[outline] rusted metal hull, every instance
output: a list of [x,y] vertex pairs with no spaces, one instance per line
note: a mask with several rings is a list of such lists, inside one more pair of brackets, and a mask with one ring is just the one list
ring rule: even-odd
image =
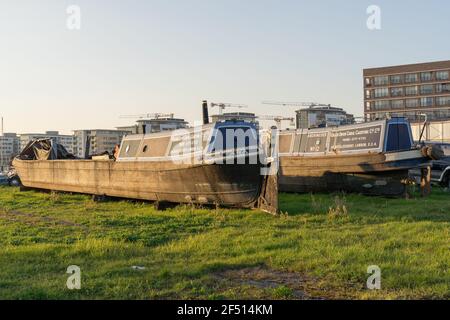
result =
[[212,204],[236,207],[254,207],[258,205],[264,184],[264,177],[260,175],[261,165],[255,164],[236,165],[218,164],[177,164],[170,161],[152,162],[139,161],[125,162],[108,161],[76,160],[28,161],[15,159],[13,164],[17,171],[25,187],[99,195],[166,202]]
[[327,192],[338,191],[353,192],[372,195],[397,196],[404,194],[406,190],[405,182],[408,178],[408,170],[428,161],[416,150],[392,154],[380,153],[349,155],[330,155],[317,157],[313,156],[280,156],[279,190],[285,192]]

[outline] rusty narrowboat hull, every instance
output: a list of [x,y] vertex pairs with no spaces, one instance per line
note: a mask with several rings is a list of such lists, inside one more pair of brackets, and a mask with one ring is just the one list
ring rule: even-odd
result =
[[403,195],[406,191],[406,182],[411,168],[415,168],[428,161],[418,150],[388,154],[378,153],[359,155],[341,155],[322,157],[312,157],[284,156],[280,157],[280,168],[279,187],[280,191],[301,193],[308,192],[327,192],[338,191],[353,192],[372,195],[397,196]]
[[410,169],[419,167],[430,160],[414,142],[412,138],[412,134],[408,120],[401,117],[370,122],[336,127],[308,129],[289,130],[280,132],[279,153],[280,172],[279,179],[279,190],[287,192],[329,192],[338,191],[353,192],[372,195],[397,196],[405,194]]
[[259,165],[245,165],[205,164],[191,165],[175,164],[169,161],[154,162],[127,162],[84,160],[46,160],[28,161],[15,159],[13,164],[19,175],[22,183],[25,187],[118,197],[147,200],[180,203],[207,203],[227,206],[248,207],[254,206],[261,192],[262,178]]
[[[227,121],[208,124],[193,128],[156,133],[125,136],[114,158],[75,159],[66,153],[59,145],[49,141],[38,140],[30,143],[12,163],[24,187],[32,188],[153,201],[160,202],[206,204],[229,207],[253,208],[257,207],[274,214],[278,211],[277,180],[272,176],[261,174],[272,165],[260,160],[265,158],[260,154],[259,133],[254,124],[241,121]],[[235,142],[231,146],[226,141]]]

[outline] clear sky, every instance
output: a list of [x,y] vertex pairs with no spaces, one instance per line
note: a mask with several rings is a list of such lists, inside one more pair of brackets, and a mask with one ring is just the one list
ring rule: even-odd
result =
[[[450,2],[443,0],[414,1],[400,0],[291,1],[245,0],[70,0],[0,0],[0,113],[5,119],[5,132],[41,132],[47,130],[59,130],[69,134],[73,129],[110,128],[131,123],[131,119],[120,119],[119,115],[158,112],[171,112],[190,121],[200,120],[201,100],[246,104],[251,107],[246,110],[264,114],[293,116],[295,108],[261,105],[262,100],[299,101],[315,101],[341,106],[358,115],[363,114],[362,68],[450,59],[450,43],[447,38],[450,27]],[[370,31],[366,26],[367,7],[373,3],[381,8],[381,30]],[[68,5],[79,5],[81,12],[81,30],[69,30],[66,26]]]

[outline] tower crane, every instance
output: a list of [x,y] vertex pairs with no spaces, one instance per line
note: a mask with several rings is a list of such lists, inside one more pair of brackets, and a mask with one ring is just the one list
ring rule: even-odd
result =
[[289,106],[294,106],[299,107],[304,106],[313,108],[312,107],[320,106],[323,107],[331,107],[331,104],[326,104],[314,102],[290,102],[270,101],[263,101],[262,104],[272,105]]
[[152,119],[169,118],[173,118],[175,114],[171,113],[148,113],[146,114],[128,115],[121,115],[120,118],[128,118],[147,119]]
[[294,118],[292,117],[288,117],[269,115],[262,115],[257,117],[262,120],[272,120],[276,122],[278,128],[281,128],[281,122],[284,121],[290,121],[290,125],[295,125]]
[[219,109],[219,115],[222,115],[225,108],[246,108],[249,106],[240,104],[222,103],[213,103],[213,102],[209,105],[212,107],[218,107]]

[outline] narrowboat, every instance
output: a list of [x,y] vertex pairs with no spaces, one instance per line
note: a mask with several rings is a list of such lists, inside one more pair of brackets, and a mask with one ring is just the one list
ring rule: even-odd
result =
[[410,181],[408,173],[410,169],[426,166],[436,152],[428,148],[414,143],[410,125],[406,118],[393,118],[382,120],[334,127],[288,130],[281,131],[279,135],[279,190],[286,192],[331,192],[336,191],[353,192],[373,195],[396,196],[403,195],[406,190],[406,186]]
[[[276,214],[278,207],[277,174],[266,175],[271,166],[270,155],[263,155],[262,150],[268,150],[267,146],[260,145],[264,139],[259,138],[261,134],[255,124],[250,122],[229,120],[221,122],[207,123],[196,127],[148,134],[128,135],[123,138],[116,158],[98,157],[91,159],[58,159],[57,148],[47,148],[50,152],[31,152],[31,154],[47,154],[45,160],[23,154],[14,159],[13,164],[24,187],[32,188],[154,201],[158,203],[183,203],[206,204],[228,207],[257,208]],[[51,160],[47,155],[54,155]]]

